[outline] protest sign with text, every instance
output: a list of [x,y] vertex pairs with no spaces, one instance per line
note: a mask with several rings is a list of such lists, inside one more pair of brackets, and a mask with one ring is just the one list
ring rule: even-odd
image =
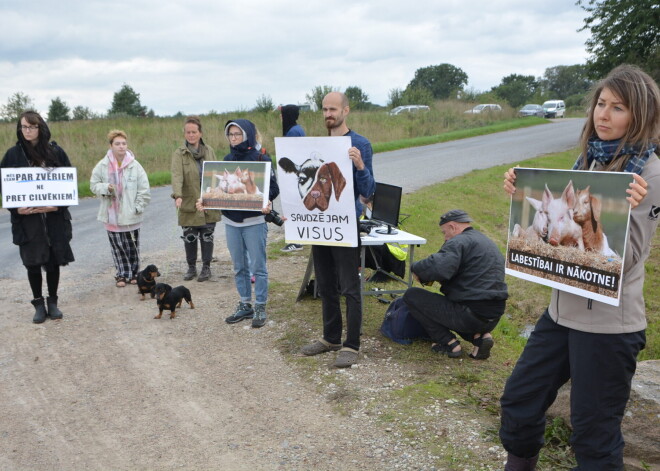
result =
[[622,172],[597,172],[516,168],[516,193],[512,196],[510,214],[506,263],[506,273],[524,279],[616,306],[619,302],[624,259],[629,226],[630,205],[626,200],[628,184],[633,180],[631,174]]
[[56,167],[52,168],[32,167],[12,167],[0,169],[0,177],[2,184],[2,207],[8,208],[56,206],[69,206],[78,205],[77,171],[76,167]]
[[275,138],[278,178],[283,213],[287,220],[285,226],[285,238],[287,243],[357,247],[358,243],[358,236],[353,183],[353,164],[348,155],[352,140],[347,136],[335,137],[311,137]]

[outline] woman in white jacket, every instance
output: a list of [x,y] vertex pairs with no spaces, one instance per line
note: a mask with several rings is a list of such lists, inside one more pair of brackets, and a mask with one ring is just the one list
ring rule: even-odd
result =
[[139,267],[139,232],[145,208],[151,200],[149,181],[145,171],[128,148],[126,132],[119,130],[111,130],[108,135],[110,148],[103,159],[95,166],[90,181],[90,190],[101,199],[97,220],[103,222],[107,231],[116,270],[116,287],[124,287],[129,279],[131,284],[136,284]]

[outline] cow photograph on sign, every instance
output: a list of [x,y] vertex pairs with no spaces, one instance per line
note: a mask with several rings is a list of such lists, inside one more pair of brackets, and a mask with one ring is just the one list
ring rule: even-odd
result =
[[260,211],[268,205],[268,194],[269,196],[271,162],[222,161],[204,161],[201,188],[202,203],[205,209],[246,210]]
[[508,237],[506,265],[507,274],[610,304],[618,305],[628,229],[630,207],[625,198],[627,188],[633,177],[625,173],[551,170],[516,168],[516,193],[512,196]]
[[352,142],[348,136],[337,137],[299,137],[295,139],[275,138],[275,145],[278,158],[277,167],[283,213],[287,220],[285,227],[285,236],[287,243],[357,247],[357,224],[355,210],[352,163],[347,154]]

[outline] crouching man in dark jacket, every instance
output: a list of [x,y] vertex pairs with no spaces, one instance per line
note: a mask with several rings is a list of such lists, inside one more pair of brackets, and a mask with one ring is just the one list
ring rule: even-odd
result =
[[495,243],[470,225],[472,220],[465,211],[454,209],[442,215],[439,224],[446,241],[437,253],[415,263],[411,267],[414,279],[424,285],[430,285],[435,281],[439,281],[441,294],[414,287],[407,290],[403,298],[413,317],[419,321],[433,341],[432,349],[436,352],[446,354],[451,358],[459,358],[463,352],[454,332],[475,346],[469,356],[474,359],[487,359],[494,342],[490,333],[495,327],[504,311],[508,295],[504,269],[505,259]]

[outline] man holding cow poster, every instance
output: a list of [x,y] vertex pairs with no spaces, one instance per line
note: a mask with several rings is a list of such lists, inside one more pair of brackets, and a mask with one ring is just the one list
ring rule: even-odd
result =
[[[360,334],[362,319],[359,270],[360,262],[360,253],[357,221],[362,211],[361,196],[366,199],[374,193],[376,183],[373,175],[372,162],[373,150],[368,140],[348,128],[345,120],[350,111],[347,97],[341,92],[331,92],[323,98],[322,106],[325,123],[329,137],[343,137],[334,141],[340,148],[322,155],[315,153],[300,161],[285,157],[279,148],[285,140],[276,140],[279,178],[283,182],[293,174],[298,178],[294,196],[299,201],[293,206],[301,210],[286,215],[293,224],[286,229],[300,231],[292,236],[287,232],[287,240],[314,244],[312,248],[316,281],[322,302],[323,337],[302,348],[303,355],[311,356],[332,351],[339,351],[333,366],[340,368],[349,367],[357,361],[360,344]],[[340,302],[341,294],[346,298],[346,311],[347,339],[342,343],[342,316]],[[303,145],[305,138],[297,138],[295,143]],[[286,207],[286,195],[282,194],[283,207]]]

